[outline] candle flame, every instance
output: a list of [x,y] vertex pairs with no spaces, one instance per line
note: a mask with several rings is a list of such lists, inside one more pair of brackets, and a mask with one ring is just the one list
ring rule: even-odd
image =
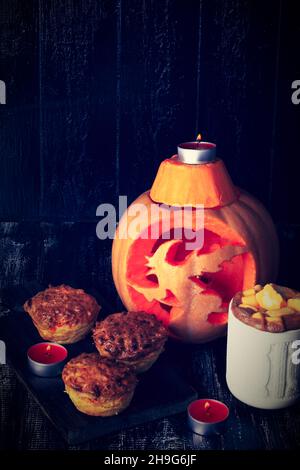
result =
[[211,407],[210,403],[207,401],[204,403],[204,407],[205,411],[208,411]]
[[51,349],[51,345],[49,345],[46,347],[46,351],[49,352]]
[[200,132],[197,136],[196,140],[198,143],[202,140],[202,136]]

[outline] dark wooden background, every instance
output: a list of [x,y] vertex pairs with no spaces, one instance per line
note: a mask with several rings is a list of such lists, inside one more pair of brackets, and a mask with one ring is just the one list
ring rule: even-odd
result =
[[[111,275],[110,258],[111,240],[101,241],[96,238],[96,207],[103,202],[117,203],[119,194],[128,195],[129,202],[150,186],[161,160],[175,153],[177,143],[194,138],[198,132],[218,144],[218,153],[225,161],[235,183],[258,197],[268,208],[276,222],[281,244],[280,282],[299,288],[300,240],[299,185],[299,107],[291,103],[291,82],[300,78],[300,28],[297,1],[209,0],[0,0],[0,77],[7,85],[7,105],[0,105],[0,287],[37,279],[41,283],[74,282],[99,288],[109,296],[115,296]],[[24,393],[9,368],[1,367],[1,447],[28,448],[57,447],[61,445],[32,401]],[[152,432],[158,432],[156,447],[167,448],[189,446],[180,433],[182,420],[175,418],[114,437],[105,444],[111,448],[146,448],[153,444]],[[274,442],[267,437],[248,446],[265,448],[288,446],[286,437]],[[237,441],[232,447],[248,448]]]

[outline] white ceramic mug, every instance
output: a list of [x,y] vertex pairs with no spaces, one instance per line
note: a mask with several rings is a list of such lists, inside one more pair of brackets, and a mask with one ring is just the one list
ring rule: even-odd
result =
[[300,340],[300,329],[287,331],[279,333],[272,333],[259,330],[242,322],[232,313],[232,301],[229,308],[227,349],[227,357],[226,376],[227,384],[232,394],[241,401],[247,404],[258,408],[269,409],[283,408],[292,405],[300,398],[300,364],[296,364],[293,354],[297,351],[293,346],[294,341]]

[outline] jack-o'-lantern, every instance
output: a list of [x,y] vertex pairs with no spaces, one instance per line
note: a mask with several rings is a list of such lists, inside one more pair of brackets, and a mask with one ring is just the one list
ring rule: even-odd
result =
[[[278,242],[273,222],[264,207],[257,200],[234,186],[222,160],[215,158],[215,144],[195,142],[181,145],[177,155],[162,162],[150,191],[145,192],[134,201],[122,218],[116,233],[112,253],[112,267],[115,286],[127,310],[142,310],[156,315],[168,327],[170,335],[187,342],[206,342],[225,334],[226,330],[228,305],[235,293],[252,287],[257,283],[264,283],[275,278],[278,264]],[[178,217],[178,212],[189,208],[189,218]],[[128,226],[137,223],[135,233],[128,234]],[[195,243],[192,249],[187,249],[187,245],[193,238]],[[202,227],[199,228],[198,217],[202,218]],[[205,207],[199,216],[198,206]]]

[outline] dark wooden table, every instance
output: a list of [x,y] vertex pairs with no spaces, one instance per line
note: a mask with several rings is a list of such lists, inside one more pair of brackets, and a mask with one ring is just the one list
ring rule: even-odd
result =
[[[227,431],[223,436],[207,438],[193,434],[188,430],[184,413],[143,425],[78,446],[68,448],[73,449],[134,450],[140,449],[163,450],[177,449],[188,450],[215,449],[294,449],[300,446],[300,405],[285,410],[263,411],[246,406],[232,397],[226,385],[225,376],[225,359],[226,339],[223,338],[210,344],[193,346],[181,345],[177,350],[178,359],[186,369],[190,382],[197,390],[200,397],[211,397],[219,399],[227,403],[231,411]],[[67,449],[66,445],[40,410],[39,407],[18,381],[13,371],[8,365],[0,366],[0,449]],[[1,314],[5,313],[2,308]]]

